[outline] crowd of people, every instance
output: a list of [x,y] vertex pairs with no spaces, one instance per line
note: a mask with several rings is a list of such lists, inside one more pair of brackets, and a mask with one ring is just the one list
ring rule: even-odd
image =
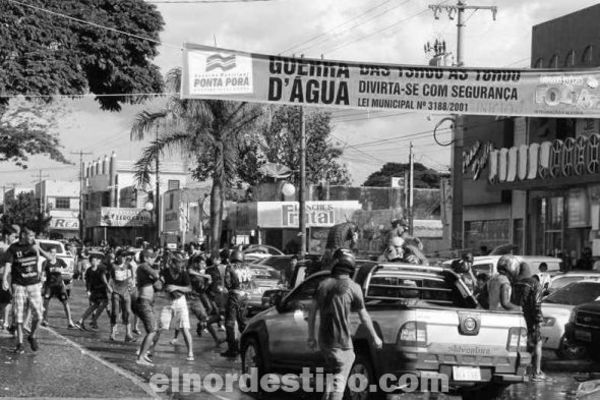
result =
[[[63,260],[57,257],[56,250],[45,251],[37,244],[34,232],[14,225],[5,235],[5,240],[0,249],[0,276],[2,283],[0,294],[0,318],[4,322],[0,327],[12,333],[16,338],[15,353],[23,353],[25,334],[33,352],[38,350],[37,331],[40,325],[48,325],[48,312],[52,298],[57,298],[63,304],[68,328],[96,332],[106,313],[110,328],[109,341],[118,341],[119,323],[125,328],[124,342],[135,342],[141,339],[137,355],[137,364],[151,366],[153,352],[162,332],[174,331],[170,344],[176,344],[179,335],[183,336],[187,349],[187,360],[194,361],[190,313],[197,318],[196,334],[209,333],[218,347],[227,341],[228,349],[221,354],[225,357],[237,357],[240,351],[238,337],[245,327],[245,307],[248,289],[253,285],[253,277],[240,250],[222,250],[218,257],[210,257],[192,242],[187,251],[173,251],[147,246],[137,253],[127,248],[106,248],[99,251],[81,251],[74,275]],[[84,280],[89,306],[81,317],[74,322],[69,304],[71,280]],[[158,292],[164,293],[166,304],[159,310],[155,310],[155,299]],[[226,340],[219,337],[218,330],[225,331]],[[146,333],[140,332],[140,323]]]

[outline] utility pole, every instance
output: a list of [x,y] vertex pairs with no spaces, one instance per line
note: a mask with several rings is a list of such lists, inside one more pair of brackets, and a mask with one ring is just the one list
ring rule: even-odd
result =
[[301,246],[300,249],[300,258],[303,259],[306,253],[306,201],[305,197],[306,181],[306,134],[305,111],[303,106],[300,106],[301,123],[300,146],[300,174],[299,197],[299,234]]
[[85,177],[83,159],[83,155],[92,155],[93,153],[81,150],[78,152],[70,152],[74,155],[79,155],[80,170],[79,177],[80,182],[79,205],[79,213],[78,217],[79,221],[79,231],[80,239],[83,243],[84,235],[83,210],[83,198]]
[[[156,156],[155,173],[156,177],[155,188],[155,206],[156,228],[156,243],[158,247],[161,244],[160,219],[160,164],[159,160],[160,156],[158,153]],[[156,126],[156,139],[158,142],[159,136],[159,126]]]
[[31,176],[34,177],[38,179],[38,181],[40,188],[39,208],[40,214],[43,214],[44,210],[44,203],[42,193],[42,184],[43,178],[47,178],[51,176],[49,175],[43,175],[43,170],[41,169],[40,168],[39,173],[40,174],[34,175]]
[[[463,249],[463,199],[462,182],[463,176],[462,171],[463,157],[462,157],[464,142],[464,117],[456,114],[455,119],[453,140],[454,144],[452,154],[452,188],[453,196],[452,219],[452,247],[456,249]],[[473,10],[473,12],[480,10],[490,10],[494,21],[496,20],[497,6],[480,6],[476,5],[468,6],[464,0],[457,0],[457,5],[429,5],[429,8],[433,11],[435,19],[439,19],[439,15],[442,11],[446,11],[450,20],[457,16],[457,26],[456,67],[464,67],[464,33],[465,21],[464,16],[465,10]]]
[[414,233],[414,161],[413,144],[411,140],[410,144],[409,161],[409,173],[410,177],[409,184],[409,234],[412,236]]

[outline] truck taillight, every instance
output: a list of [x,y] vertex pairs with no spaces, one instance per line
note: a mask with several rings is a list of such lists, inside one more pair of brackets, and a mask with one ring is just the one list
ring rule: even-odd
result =
[[512,327],[509,331],[508,341],[507,346],[507,350],[511,352],[516,352],[526,348],[527,344],[527,329],[520,327]]
[[399,345],[406,346],[427,346],[427,328],[426,323],[422,322],[411,321],[404,324],[400,330],[397,341]]

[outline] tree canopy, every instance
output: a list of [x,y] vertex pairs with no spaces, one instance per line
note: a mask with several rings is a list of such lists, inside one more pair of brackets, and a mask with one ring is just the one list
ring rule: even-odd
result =
[[[58,136],[47,127],[32,124],[28,121],[13,122],[2,116],[10,110],[17,96],[29,100],[31,109],[38,111],[58,96],[64,95],[76,97],[88,93],[97,94],[96,100],[104,110],[120,111],[122,103],[139,103],[148,97],[129,94],[162,92],[163,83],[159,68],[150,61],[158,54],[159,34],[164,24],[162,17],[154,5],[149,4],[142,0],[27,0],[27,6],[10,1],[0,1],[0,162],[9,161],[25,168],[28,155],[42,154],[60,162],[67,162],[61,151]],[[126,35],[115,30],[130,33]]]
[[[388,187],[391,186],[391,177],[405,177],[405,171],[409,171],[410,166],[409,163],[396,163],[388,162],[378,171],[371,174],[363,184],[363,186]],[[440,188],[440,179],[446,175],[429,168],[422,164],[417,162],[414,166],[415,175],[414,180],[414,188]]]
[[[306,144],[306,175],[308,183],[317,183],[322,180],[326,180],[332,184],[344,185],[350,183],[350,175],[345,166],[340,163],[340,158],[343,153],[343,149],[333,146],[330,141],[331,125],[331,113],[321,111],[314,111],[305,114]],[[292,182],[299,182],[299,147],[301,131],[301,111],[300,107],[279,106],[272,110],[266,124],[262,127],[262,134],[264,158],[269,162],[285,165],[293,171]]]
[[33,192],[23,192],[18,194],[15,198],[9,198],[4,200],[5,212],[0,220],[3,227],[15,224],[27,227],[38,233],[44,233],[47,231],[51,218],[52,217],[40,213],[39,204],[35,197]]

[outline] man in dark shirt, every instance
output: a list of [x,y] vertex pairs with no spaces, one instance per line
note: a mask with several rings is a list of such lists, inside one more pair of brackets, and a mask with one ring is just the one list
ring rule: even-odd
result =
[[541,325],[543,318],[541,307],[541,303],[543,292],[542,288],[538,280],[533,276],[530,266],[525,262],[521,262],[519,267],[519,273],[513,285],[513,303],[520,305],[523,310],[523,314],[527,325],[528,337],[528,351],[533,354],[534,368],[532,379],[534,381],[543,381],[547,378],[541,369],[542,348],[543,342],[541,332]]
[[314,348],[318,345],[315,339],[315,323],[317,311],[320,316],[320,323],[318,335],[318,344],[327,364],[328,371],[335,374],[334,382],[328,382],[326,394],[324,398],[330,400],[342,400],[349,374],[355,358],[351,335],[350,318],[351,312],[358,312],[361,322],[368,330],[376,348],[381,350],[383,343],[375,331],[370,317],[366,310],[361,289],[350,277],[354,275],[355,265],[355,259],[353,253],[347,249],[339,249],[334,253],[331,277],[326,279],[319,285],[309,314],[308,327],[309,334],[308,343],[309,347]]
[[245,305],[244,300],[245,290],[249,289],[252,278],[249,268],[245,265],[243,252],[236,250],[231,253],[230,257],[231,265],[228,265],[225,272],[225,286],[228,292],[225,314],[225,324],[228,350],[220,354],[224,357],[234,358],[239,355],[239,341],[236,339],[235,326],[237,322],[239,332],[243,332],[246,326]]
[[65,261],[57,257],[57,248],[52,248],[49,253],[50,257],[49,259],[44,261],[42,268],[45,275],[46,279],[43,289],[44,305],[43,303],[44,308],[42,326],[48,326],[47,317],[50,301],[52,297],[57,297],[63,305],[68,323],[68,329],[76,328],[71,317],[71,313],[68,301],[67,289],[63,279],[63,273],[67,271],[68,267]]
[[28,340],[33,351],[37,351],[38,347],[35,335],[42,318],[43,303],[41,289],[41,270],[38,263],[39,255],[48,256],[35,242],[35,234],[32,230],[25,228],[20,233],[20,241],[10,245],[7,251],[9,259],[6,263],[3,278],[3,290],[9,290],[9,274],[12,279],[12,286],[14,313],[17,325],[17,334],[18,342],[15,353],[24,353],[23,342],[23,325],[27,303],[33,312],[33,320]]
[[92,320],[90,327],[93,329],[98,329],[97,320],[102,313],[106,308],[108,304],[108,295],[112,290],[108,284],[106,269],[101,263],[103,257],[98,253],[92,253],[89,258],[91,265],[86,271],[84,277],[86,284],[87,293],[89,300],[89,306],[80,319],[75,325],[80,329],[85,330],[85,321],[91,314]]

